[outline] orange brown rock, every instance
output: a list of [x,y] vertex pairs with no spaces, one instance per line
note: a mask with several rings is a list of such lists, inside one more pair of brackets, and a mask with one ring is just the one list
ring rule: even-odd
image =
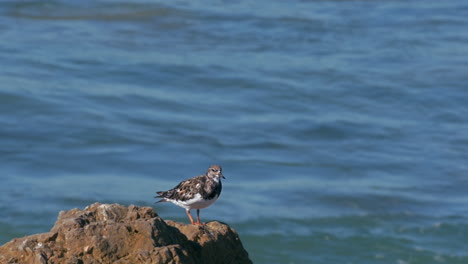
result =
[[151,207],[140,207],[132,205],[127,207],[116,204],[104,204],[94,203],[83,210],[75,209],[60,213],[57,221],[50,232],[14,239],[0,247],[0,263],[11,264],[15,263],[46,264],[106,264],[110,263],[125,264],[159,263],[163,264],[220,263],[252,263],[249,258],[235,230],[220,222],[211,222],[202,227],[161,220]]

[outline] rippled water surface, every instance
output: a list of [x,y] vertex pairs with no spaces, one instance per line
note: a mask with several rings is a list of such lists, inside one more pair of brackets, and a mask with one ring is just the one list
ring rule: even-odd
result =
[[202,219],[225,221],[237,230],[254,263],[437,263],[468,264],[468,3],[464,1],[182,1],[70,1],[11,1],[0,1],[0,245],[19,236],[49,231],[59,211],[80,208],[95,202],[153,206],[162,218],[188,222],[183,209],[169,204],[154,204],[154,192],[171,188],[181,180],[203,173],[210,164],[222,164],[226,178],[221,198],[211,207],[202,211]]

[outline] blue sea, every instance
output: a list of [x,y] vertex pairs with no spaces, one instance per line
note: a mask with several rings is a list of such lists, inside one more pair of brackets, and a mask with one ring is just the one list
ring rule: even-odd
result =
[[435,263],[468,264],[468,2],[460,0],[442,1],[365,0],[215,1],[28,0],[1,0],[0,5],[0,245],[16,237],[49,231],[61,210],[84,207],[95,202],[153,206],[160,217],[188,223],[184,210],[171,204],[155,204],[154,192],[171,188],[182,180],[204,173],[210,164],[221,164],[225,178],[220,199],[212,206],[201,211],[202,221],[220,220],[235,228],[254,263],[427,264]]

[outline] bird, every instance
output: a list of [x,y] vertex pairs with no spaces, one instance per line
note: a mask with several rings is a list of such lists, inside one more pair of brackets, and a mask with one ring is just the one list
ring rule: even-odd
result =
[[[154,198],[163,198],[155,203],[164,202],[170,202],[185,209],[187,215],[192,225],[204,225],[200,220],[200,210],[209,206],[217,200],[221,194],[222,188],[221,178],[225,179],[224,174],[223,176],[221,166],[217,165],[213,165],[208,168],[206,173],[183,181],[173,188],[166,191],[157,191],[157,196]],[[197,210],[197,221],[195,222],[190,212],[193,208]]]

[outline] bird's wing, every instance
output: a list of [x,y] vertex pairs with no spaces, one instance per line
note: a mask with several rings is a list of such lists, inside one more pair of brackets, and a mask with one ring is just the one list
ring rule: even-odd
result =
[[177,186],[170,190],[164,193],[159,194],[165,198],[184,201],[190,199],[194,197],[196,193],[200,193],[203,188],[205,178],[201,175],[183,181],[178,184]]

